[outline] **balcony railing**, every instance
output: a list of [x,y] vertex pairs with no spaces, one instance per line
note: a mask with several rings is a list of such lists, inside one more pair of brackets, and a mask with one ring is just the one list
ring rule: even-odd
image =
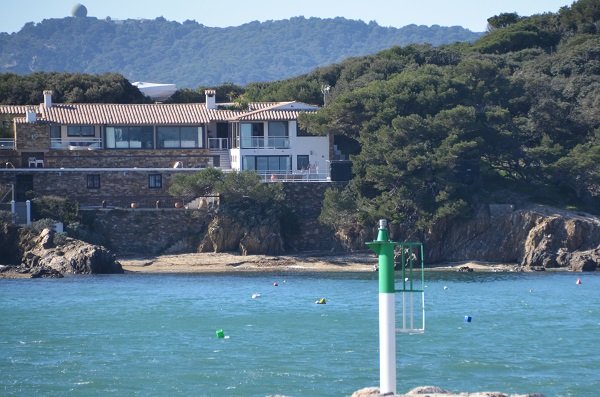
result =
[[209,149],[218,150],[224,150],[229,148],[228,142],[228,138],[208,138]]
[[11,150],[15,148],[14,139],[4,138],[0,138],[0,150],[4,149],[7,150]]
[[101,138],[69,137],[71,138],[51,138],[51,149],[81,150],[87,150],[102,149],[103,147]]
[[266,138],[262,137],[245,137],[241,139],[241,148],[257,148],[280,149],[290,149],[290,144],[288,137],[270,137]]
[[288,171],[256,171],[264,182],[320,182],[331,181],[329,173],[320,173],[313,171],[294,171],[296,172]]

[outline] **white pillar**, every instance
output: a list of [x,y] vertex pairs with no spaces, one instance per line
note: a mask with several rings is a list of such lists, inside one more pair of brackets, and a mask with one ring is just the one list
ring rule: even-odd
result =
[[14,199],[12,201],[11,199],[11,204],[12,222],[14,224],[16,224],[17,215],[16,212],[16,203]]
[[31,202],[30,200],[26,200],[26,224],[29,225],[31,224]]
[[379,330],[380,342],[380,395],[392,395],[396,393],[396,343],[395,324],[395,293],[379,293]]

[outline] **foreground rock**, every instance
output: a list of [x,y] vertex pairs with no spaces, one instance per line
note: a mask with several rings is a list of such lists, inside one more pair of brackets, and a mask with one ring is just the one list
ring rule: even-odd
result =
[[[545,397],[541,394],[507,394],[499,392],[480,392],[470,393],[466,392],[460,393],[456,393],[445,390],[435,386],[423,386],[413,389],[405,394],[397,394],[391,397],[419,397],[417,396],[426,397],[424,396],[431,397]],[[351,397],[380,397],[379,389],[375,387],[365,388],[353,393]]]
[[44,277],[62,277],[67,274],[96,274],[123,273],[123,269],[112,253],[103,247],[90,244],[61,235],[59,239],[55,239],[56,235],[53,230],[46,228],[37,236],[29,231],[23,231],[18,242],[21,252],[20,263],[16,266],[3,266],[1,270],[5,277],[16,276],[28,276],[33,278]]

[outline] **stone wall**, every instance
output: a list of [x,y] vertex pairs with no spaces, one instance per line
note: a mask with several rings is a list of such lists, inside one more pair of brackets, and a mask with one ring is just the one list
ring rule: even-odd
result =
[[104,245],[119,255],[134,254],[152,255],[167,252],[173,253],[182,252],[194,252],[200,239],[206,230],[207,224],[214,215],[206,210],[169,209],[156,210],[130,209],[108,209],[86,210],[80,211],[82,223],[90,225],[94,234],[102,236]]
[[[186,252],[195,252],[210,222],[215,214],[208,210],[192,210],[167,208],[158,210],[139,209],[92,209],[80,211],[84,223],[93,226],[93,232],[104,237],[106,246],[120,255],[131,253],[148,254]],[[292,230],[286,234],[285,248],[287,252],[315,251],[330,250],[336,246],[334,232],[329,228],[321,225],[318,221],[325,190],[335,185],[331,183],[305,183],[284,183],[288,206],[293,214],[287,220]]]
[[50,130],[48,124],[40,122],[35,123],[19,123],[18,125],[15,142],[16,146],[20,152],[46,152],[50,147]]
[[171,168],[177,162],[181,162],[184,168],[203,168],[218,165],[218,155],[210,155],[208,149],[182,149],[172,150],[168,149],[158,150],[143,150],[104,149],[100,150],[51,150],[45,154],[45,167],[50,168],[164,168]]
[[[173,208],[175,202],[182,199],[173,197],[168,194],[168,188],[174,175],[181,173],[197,172],[195,170],[185,170],[184,169],[142,169],[104,170],[92,169],[88,171],[80,170],[40,169],[30,169],[0,170],[0,184],[17,184],[17,175],[30,175],[33,180],[33,189],[35,196],[54,195],[68,198],[79,202],[81,206],[100,206],[104,200],[108,206],[129,207],[132,202],[136,202],[138,207],[155,207],[156,201],[160,200],[163,207]],[[162,187],[149,187],[149,175],[161,175]],[[99,187],[88,187],[88,177],[95,175],[99,177]]]

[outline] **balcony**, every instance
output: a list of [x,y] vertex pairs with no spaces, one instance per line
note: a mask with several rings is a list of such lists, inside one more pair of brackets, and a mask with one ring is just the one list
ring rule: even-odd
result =
[[51,149],[74,150],[89,150],[102,149],[103,147],[101,138],[92,137],[88,138],[80,137],[72,137],[70,138],[51,138]]
[[14,139],[6,138],[0,138],[0,150],[12,150],[15,148]]
[[241,149],[254,149],[258,148],[265,149],[290,149],[290,142],[288,137],[270,137],[266,138],[262,137],[245,137],[241,139]]

